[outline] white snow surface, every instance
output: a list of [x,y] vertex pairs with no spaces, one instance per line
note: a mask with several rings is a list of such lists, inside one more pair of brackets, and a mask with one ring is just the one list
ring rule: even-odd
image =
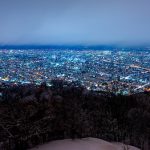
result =
[[[30,150],[124,150],[124,146],[127,146],[125,145],[121,143],[113,143],[107,142],[103,140],[94,138],[85,138],[83,139],[79,139],[73,140],[69,139],[63,140],[54,141],[47,143],[43,145],[38,146]],[[141,150],[137,148],[132,146],[128,146],[130,148],[126,150]]]

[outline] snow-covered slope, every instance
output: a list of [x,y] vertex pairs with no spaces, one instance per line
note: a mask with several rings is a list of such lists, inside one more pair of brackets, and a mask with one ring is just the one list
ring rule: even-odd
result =
[[129,149],[124,149],[124,146],[127,147],[123,144],[119,143],[110,143],[100,139],[92,138],[83,138],[85,139],[77,140],[64,140],[54,141],[37,147],[32,149],[33,150],[138,150],[140,149],[130,146],[129,145]]

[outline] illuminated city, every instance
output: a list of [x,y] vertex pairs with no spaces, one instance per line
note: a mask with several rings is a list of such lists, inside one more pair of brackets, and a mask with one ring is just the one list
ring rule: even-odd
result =
[[0,0],[0,150],[150,150],[150,0]]
[[136,51],[132,50],[128,51],[118,50],[117,51],[113,50],[63,50],[54,49],[38,50],[33,49],[25,50],[8,50],[0,49],[0,83],[23,84],[40,84],[43,82],[47,82],[50,87],[50,81],[53,79],[65,80],[69,82],[76,81],[87,88],[88,90],[101,91],[106,91],[113,92],[117,94],[122,94],[126,95],[134,93],[142,92],[145,90],[149,90],[150,84],[150,51]]

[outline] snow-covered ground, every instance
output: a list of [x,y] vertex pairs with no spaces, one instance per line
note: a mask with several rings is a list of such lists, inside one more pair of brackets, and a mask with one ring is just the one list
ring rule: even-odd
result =
[[30,150],[34,150],[140,150],[140,149],[130,146],[129,145],[129,149],[124,149],[124,145],[120,143],[110,143],[100,139],[92,138],[83,138],[85,139],[75,140],[63,140],[55,141],[39,146],[37,146],[37,147]]

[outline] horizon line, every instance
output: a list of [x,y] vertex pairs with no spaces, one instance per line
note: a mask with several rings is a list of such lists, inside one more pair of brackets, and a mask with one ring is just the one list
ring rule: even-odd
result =
[[11,44],[0,44],[0,48],[150,48],[150,44],[133,45],[129,45],[115,44],[88,44],[90,45],[84,44],[13,44],[15,45]]

